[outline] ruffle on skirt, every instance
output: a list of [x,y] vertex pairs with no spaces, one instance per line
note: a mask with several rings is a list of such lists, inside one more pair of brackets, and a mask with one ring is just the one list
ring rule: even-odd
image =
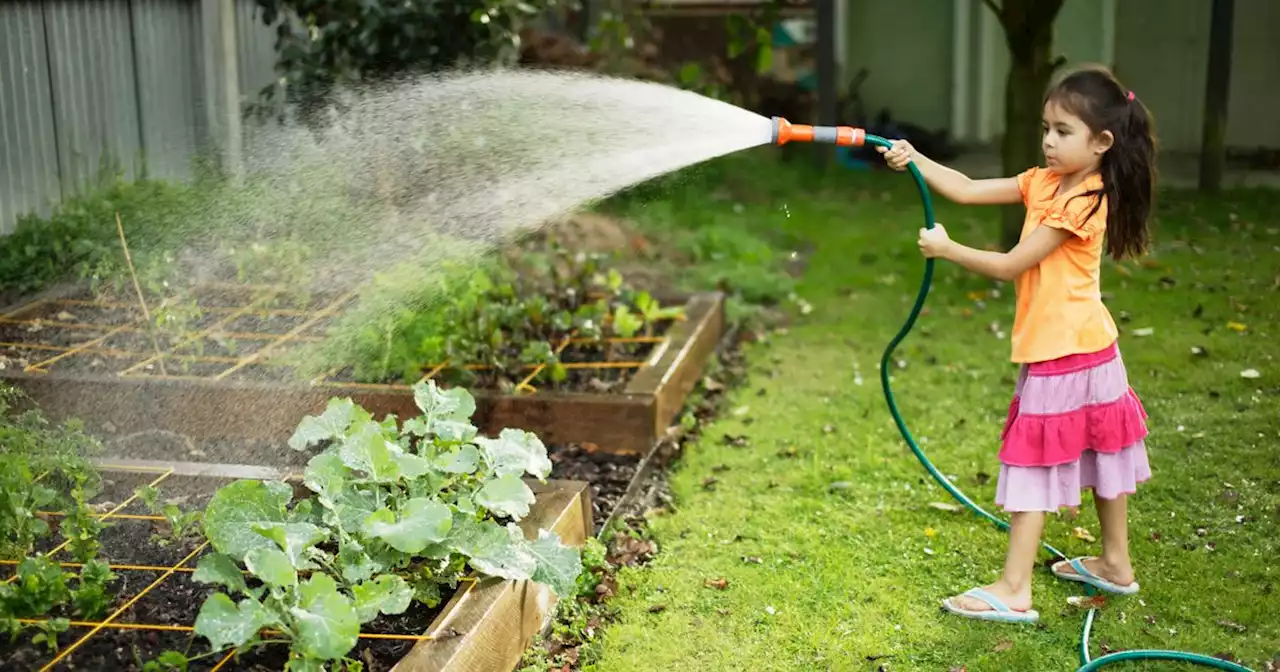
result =
[[1151,476],[1144,440],[1148,434],[1146,410],[1130,385],[1116,344],[1102,351],[1022,366],[1001,438],[1001,468],[997,486],[996,503],[1008,511],[1053,511],[1063,507],[1079,507],[1082,489],[1093,488],[1096,497],[1107,499],[1136,492],[1136,486]]
[[1063,507],[1081,507],[1081,490],[1093,488],[1096,498],[1111,499],[1136,492],[1138,483],[1150,480],[1151,472],[1144,444],[1140,442],[1114,453],[1099,453],[1091,450],[1085,451],[1079,460],[1071,463],[1047,467],[1021,467],[1002,464],[998,477],[995,502],[1006,511],[1055,511]]
[[1074,463],[1087,451],[1105,454],[1115,454],[1128,447],[1137,445],[1148,435],[1147,414],[1140,399],[1129,385],[1124,367],[1115,344],[1106,350],[1086,355],[1074,355],[1050,362],[1029,364],[1022,367],[1001,437],[1000,461],[1007,466],[1046,467]]

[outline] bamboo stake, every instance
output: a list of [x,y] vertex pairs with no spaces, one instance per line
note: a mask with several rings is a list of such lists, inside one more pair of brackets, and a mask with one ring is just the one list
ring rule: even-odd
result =
[[154,331],[154,327],[149,310],[145,301],[127,243],[120,215],[118,210],[115,214],[118,234],[139,302],[145,319],[148,326],[147,331],[157,358],[162,375],[168,375],[166,369],[163,356],[160,350]]

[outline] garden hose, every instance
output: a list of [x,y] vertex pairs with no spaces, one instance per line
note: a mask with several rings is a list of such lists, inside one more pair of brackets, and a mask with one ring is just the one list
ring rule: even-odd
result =
[[[897,347],[911,330],[920,314],[931,286],[935,263],[934,258],[926,258],[924,273],[914,304],[905,322],[886,348],[880,362],[880,375],[883,392],[891,414],[899,431],[915,456],[936,482],[954,498],[973,512],[993,523],[999,529],[1007,531],[1010,525],[978,506],[944,477],[923,452],[910,432],[899,410],[890,385],[891,358]],[[1081,665],[1076,672],[1090,672],[1115,663],[1132,660],[1165,660],[1182,662],[1235,672],[1252,672],[1249,668],[1211,656],[1174,651],[1153,649],[1120,651],[1092,659],[1089,650],[1089,638],[1097,607],[1089,609],[1082,629],[1079,651]],[[781,145],[791,141],[824,143],[845,146],[860,146],[867,144],[888,149],[893,145],[891,141],[854,127],[793,125],[780,117],[773,117],[772,143]],[[923,206],[925,227],[931,229],[935,226],[933,203],[926,183],[915,162],[908,162],[907,167],[917,187]],[[1042,540],[1041,545],[1059,560],[1066,560],[1067,556]],[[1097,591],[1087,585],[1087,592],[1092,595]]]

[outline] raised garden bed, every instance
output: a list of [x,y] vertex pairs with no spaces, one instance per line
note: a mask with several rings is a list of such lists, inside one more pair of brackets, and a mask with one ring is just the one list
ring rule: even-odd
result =
[[[189,510],[204,508],[217,488],[240,479],[297,482],[298,475],[264,467],[183,462],[169,463],[113,460],[98,465],[105,481],[93,504],[97,519],[111,525],[101,532],[98,559],[108,562],[115,577],[107,583],[107,616],[92,620],[70,620],[68,628],[57,635],[58,652],[30,643],[30,636],[0,649],[0,666],[5,669],[60,670],[141,670],[143,664],[170,650],[195,655],[207,649],[207,642],[193,635],[197,612],[216,586],[191,579],[201,557],[214,551],[200,535],[176,540],[161,548],[148,540],[153,533],[166,533],[165,518],[149,514],[137,492],[139,486],[155,486]],[[416,603],[401,615],[382,615],[362,626],[359,642],[348,656],[365,664],[365,669],[410,672],[445,670],[512,670],[528,643],[551,617],[557,596],[545,585],[527,580],[515,581],[471,576],[440,606],[432,610]],[[528,480],[537,499],[519,525],[528,539],[536,537],[540,529],[554,531],[565,545],[579,547],[593,531],[586,483],[553,479],[545,484]],[[266,646],[235,659],[230,653],[205,657],[191,662],[190,670],[280,670],[287,659],[288,646]],[[49,515],[55,534],[42,542],[66,568],[80,567],[55,543],[59,517]],[[0,572],[13,576],[17,561],[0,563]],[[70,616],[60,612],[48,616]]]
[[[292,296],[264,288],[210,287],[196,295],[200,309],[180,331],[150,329],[138,305],[122,301],[98,301],[85,294],[35,299],[0,312],[0,377],[19,387],[52,418],[80,418],[91,431],[108,438],[152,431],[170,432],[197,440],[245,440],[283,443],[291,434],[298,418],[322,410],[330,397],[348,397],[378,416],[391,413],[402,419],[415,414],[412,385],[394,382],[360,383],[337,370],[306,380],[295,369],[290,355],[325,338],[326,331],[355,299],[354,294]],[[644,454],[664,432],[700,374],[725,327],[724,298],[719,292],[685,296],[681,319],[668,321],[649,335],[599,340],[565,338],[558,342],[554,366],[565,374],[557,386],[571,391],[535,389],[536,379],[553,365],[531,365],[529,373],[514,389],[484,389],[483,366],[423,363],[423,381],[451,370],[472,369],[481,373],[469,386],[477,402],[476,424],[487,433],[507,426],[531,431],[548,443],[589,443],[611,452]],[[609,348],[622,348],[632,356],[620,362]]]

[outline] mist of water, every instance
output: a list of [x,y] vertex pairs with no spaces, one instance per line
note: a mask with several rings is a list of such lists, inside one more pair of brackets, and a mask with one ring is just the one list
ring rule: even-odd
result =
[[[300,240],[313,249],[317,281],[326,286],[356,286],[399,262],[436,263],[443,257],[480,254],[519,230],[527,230],[626,187],[709,159],[770,142],[770,120],[750,111],[688,91],[653,83],[583,74],[518,71],[454,73],[361,92],[350,97],[322,131],[294,126],[255,132],[246,156],[246,193],[253,192],[229,237],[243,245],[270,238]],[[222,231],[218,241],[227,248],[228,232]]]

